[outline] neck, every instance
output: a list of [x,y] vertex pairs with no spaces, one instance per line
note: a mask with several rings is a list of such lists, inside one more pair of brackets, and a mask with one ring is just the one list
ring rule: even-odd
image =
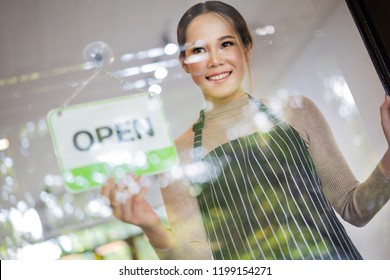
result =
[[249,101],[249,95],[245,94],[231,101],[223,103],[224,104],[219,104],[216,106],[208,102],[204,108],[204,112],[207,120],[208,119],[214,119],[215,117],[222,116],[226,117],[226,115],[236,115],[237,113],[241,113],[241,112],[246,109],[241,108],[246,105]]
[[223,106],[240,98],[247,94],[243,91],[241,91],[224,98],[219,98],[207,97],[205,94],[206,105],[206,109],[209,108],[214,108],[218,107]]

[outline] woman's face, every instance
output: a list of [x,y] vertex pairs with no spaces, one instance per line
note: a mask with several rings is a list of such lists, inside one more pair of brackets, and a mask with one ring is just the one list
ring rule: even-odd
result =
[[245,76],[245,57],[237,36],[232,28],[218,15],[214,13],[209,13],[196,17],[189,25],[186,34],[185,58],[181,59],[184,70],[191,75],[192,79],[201,89],[206,99],[216,105],[230,101],[244,94],[242,83]]

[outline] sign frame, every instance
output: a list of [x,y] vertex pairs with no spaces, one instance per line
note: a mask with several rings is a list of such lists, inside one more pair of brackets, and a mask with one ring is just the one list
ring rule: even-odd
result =
[[[62,108],[52,109],[47,115],[47,122],[58,164],[67,190],[74,193],[90,190],[102,186],[110,175],[118,179],[131,173],[137,176],[153,175],[167,171],[179,163],[179,158],[170,131],[169,125],[162,101],[159,95],[147,92],[123,96],[73,105]],[[63,140],[60,130],[65,129],[72,131],[69,118],[74,122],[78,115],[89,110],[95,114],[97,110],[102,109],[105,114],[108,108],[114,107],[119,104],[139,107],[145,106],[147,113],[154,114],[150,117],[140,118],[140,114],[128,114],[129,118],[135,120],[122,123],[123,127],[119,129],[111,128],[113,120],[109,118],[107,122],[110,126],[103,126],[90,133],[83,129],[84,135],[79,137],[89,138],[91,145],[80,144],[77,149],[74,133],[73,138],[73,147],[69,148],[70,139]],[[93,159],[92,153],[99,151],[110,158],[109,160]],[[145,138],[149,138],[143,142],[149,143],[152,148],[147,150],[145,144],[139,144]],[[66,125],[61,128],[57,127],[60,123],[60,118]],[[135,135],[130,135],[131,125],[133,129]],[[84,157],[83,151],[92,154]],[[111,117],[116,115],[120,112],[112,112]],[[76,165],[81,161],[80,166],[72,166],[77,161]],[[113,143],[115,136],[118,143]],[[109,136],[112,143],[107,143]],[[161,141],[157,143],[158,136]],[[72,157],[73,152],[76,156]],[[77,156],[79,151],[79,159]],[[128,148],[129,150],[122,150]]]

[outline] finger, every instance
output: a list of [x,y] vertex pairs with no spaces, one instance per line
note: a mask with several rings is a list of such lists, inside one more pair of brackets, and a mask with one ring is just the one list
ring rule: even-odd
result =
[[[129,194],[129,196],[125,202],[126,203],[121,204],[121,210],[122,220],[128,222],[135,224],[138,224],[139,220],[139,217],[136,217],[139,212],[140,208],[140,203],[137,202],[137,196],[140,194],[133,195]],[[141,195],[141,199],[139,200],[142,200],[143,195]]]
[[118,219],[122,219],[122,215],[123,211],[122,208],[122,204],[118,203],[116,204],[111,206],[112,210],[113,216]]
[[138,205],[144,202],[145,202],[145,197],[148,191],[148,188],[143,187],[137,194],[133,196],[133,205]]
[[133,203],[132,202],[132,197],[129,197],[126,201],[126,202],[120,204],[121,218],[123,221],[128,222],[132,222],[132,213],[133,215],[132,207]]
[[115,194],[115,201],[116,201],[122,204],[126,202],[130,196],[130,193],[125,189],[123,189],[119,188],[119,189]]
[[123,214],[124,212],[122,208],[123,203],[117,200],[118,194],[121,191],[119,186],[115,184],[110,193],[110,206],[112,210],[113,216],[118,219],[122,219]]
[[109,199],[111,204],[116,202],[116,194],[119,189],[120,189],[118,185],[115,182],[111,188],[110,188],[108,197]]
[[126,188],[131,194],[135,194],[139,192],[140,186],[138,181],[139,179],[140,178],[136,176],[131,174],[128,174],[124,180],[124,185],[125,183]]
[[389,115],[390,109],[390,96],[385,96],[385,99],[380,108],[381,118],[382,124],[386,124],[386,121],[387,123],[390,117],[390,113]]
[[137,195],[134,196],[134,202],[138,202],[137,203],[141,202],[145,200],[145,197],[148,191],[148,188],[144,187],[142,187]]
[[112,177],[110,177],[103,186],[101,190],[101,195],[103,195],[105,197],[109,198],[109,194],[111,189],[114,184],[114,178]]
[[128,173],[128,176],[132,177],[135,181],[137,181],[141,178],[143,178],[141,176],[137,175],[134,173]]
[[384,109],[389,109],[390,105],[390,97],[389,95],[385,95],[385,99],[382,105]]

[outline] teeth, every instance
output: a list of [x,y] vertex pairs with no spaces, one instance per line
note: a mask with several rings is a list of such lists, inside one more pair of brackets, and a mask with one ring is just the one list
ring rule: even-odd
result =
[[231,74],[227,72],[227,73],[220,74],[215,76],[210,76],[209,79],[213,81],[221,80],[222,79],[230,75]]

